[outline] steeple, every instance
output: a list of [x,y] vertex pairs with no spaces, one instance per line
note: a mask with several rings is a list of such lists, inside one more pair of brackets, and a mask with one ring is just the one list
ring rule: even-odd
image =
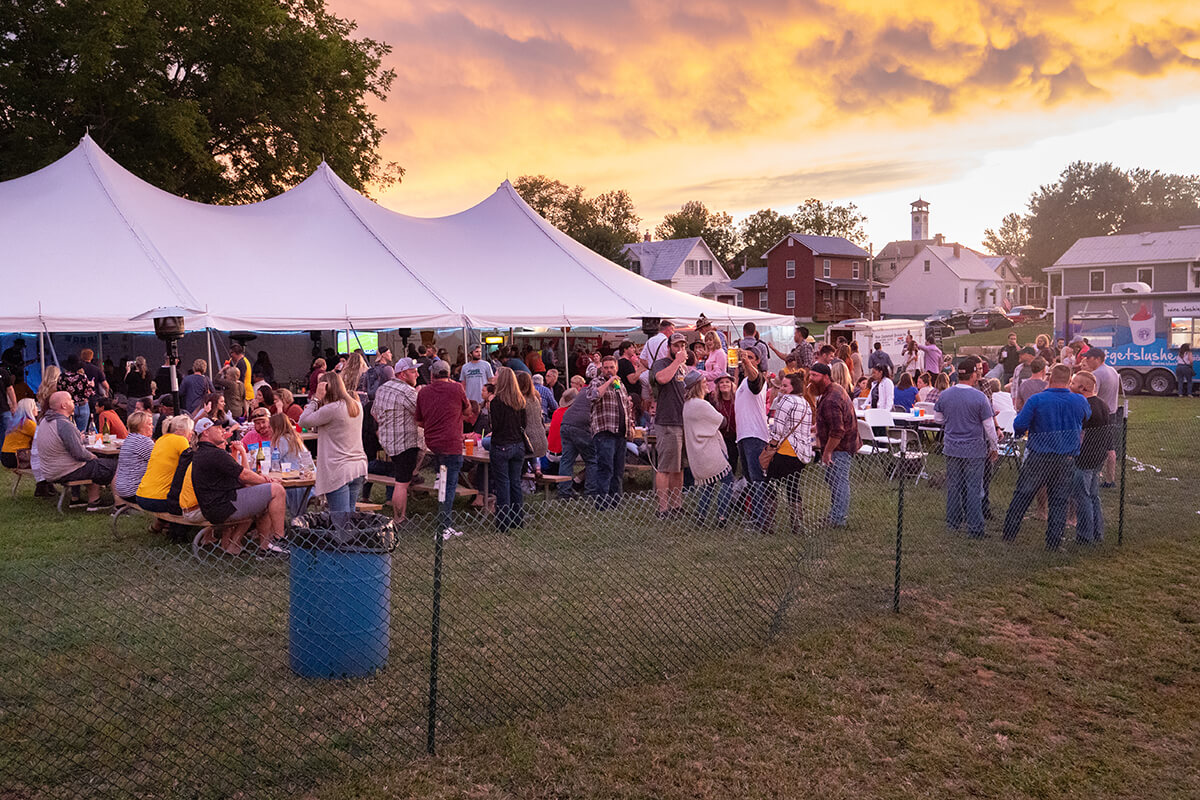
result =
[[929,203],[919,198],[911,203],[911,240],[916,241],[929,239]]

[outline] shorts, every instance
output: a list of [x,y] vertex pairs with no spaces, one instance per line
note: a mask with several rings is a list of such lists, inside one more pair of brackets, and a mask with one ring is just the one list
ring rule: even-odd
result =
[[112,482],[116,469],[115,459],[97,458],[83,463],[80,467],[64,476],[54,479],[51,483],[64,483],[76,481],[89,481],[97,485],[108,485]]
[[656,471],[662,473],[676,473],[682,471],[683,437],[683,426],[661,425],[656,424],[654,428],[656,441],[655,445],[657,462]]
[[795,456],[784,455],[777,452],[771,460],[766,476],[768,481],[782,481],[790,502],[798,502],[800,497],[800,480],[799,475],[805,467],[805,463]]
[[0,454],[0,465],[10,469],[16,469],[18,466],[17,454],[14,452],[5,452]]
[[234,501],[234,511],[226,518],[225,522],[239,521],[256,518],[266,511],[272,499],[272,483],[265,483],[241,488],[237,491]]
[[413,447],[391,457],[391,462],[393,466],[393,477],[396,482],[406,484],[411,482],[420,453],[420,448]]
[[135,499],[136,504],[146,511],[153,513],[160,513],[177,514],[180,510],[175,504],[166,499],[156,499],[137,496]]

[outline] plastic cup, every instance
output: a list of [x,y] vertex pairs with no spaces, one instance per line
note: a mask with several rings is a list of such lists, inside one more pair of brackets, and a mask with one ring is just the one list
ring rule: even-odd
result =
[[464,439],[465,453],[466,455],[470,456],[474,454],[474,450],[475,444],[474,439],[470,438]]

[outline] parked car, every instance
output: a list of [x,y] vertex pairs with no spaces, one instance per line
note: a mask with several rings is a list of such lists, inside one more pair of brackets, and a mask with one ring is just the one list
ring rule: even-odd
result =
[[988,331],[997,329],[1013,327],[1014,323],[1001,308],[978,310],[970,316],[968,322],[968,329],[972,332]]
[[951,326],[954,330],[963,330],[967,328],[970,315],[964,310],[960,308],[939,310],[925,319],[925,323],[938,322]]
[[952,325],[940,320],[935,319],[925,323],[925,332],[927,338],[942,339],[952,337],[956,335],[957,331]]
[[1021,323],[1046,319],[1049,312],[1046,308],[1030,305],[1024,305],[1020,306],[1016,306],[1007,312],[1007,316],[1015,323]]

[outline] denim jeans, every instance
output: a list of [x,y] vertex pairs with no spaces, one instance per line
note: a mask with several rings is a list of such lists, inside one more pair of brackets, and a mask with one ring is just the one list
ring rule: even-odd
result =
[[708,483],[697,488],[698,498],[696,525],[702,525],[706,519],[714,491],[717,490],[717,518],[719,523],[724,523],[728,518],[732,497],[732,488],[734,480],[732,470],[730,470],[716,483]]
[[492,447],[490,454],[490,487],[496,498],[496,509],[495,524],[501,532],[513,527],[520,527],[523,523],[523,497],[521,484],[524,459],[524,442]]
[[596,462],[594,491],[598,508],[615,503],[622,492],[625,461],[625,442],[623,438],[610,432],[597,432],[593,438],[593,446]]
[[433,454],[434,466],[438,475],[442,466],[446,466],[445,499],[439,502],[438,513],[438,530],[443,530],[452,527],[452,515],[459,474],[463,463],[463,455],[451,455]]
[[291,520],[305,512],[307,505],[307,499],[310,494],[310,490],[306,488],[289,488],[285,490],[287,519]]
[[362,487],[365,479],[361,476],[338,488],[325,494],[328,510],[332,512],[342,511],[347,512],[353,512],[360,497]]
[[1099,490],[1101,468],[1087,470],[1076,467],[1070,492],[1076,503],[1076,541],[1090,543],[1098,543],[1103,542],[1104,522]]
[[86,432],[91,416],[91,411],[87,402],[83,402],[75,407],[74,414],[74,421],[77,428],[82,432]]
[[1049,510],[1045,541],[1047,549],[1057,549],[1061,543],[1066,521],[1071,486],[1074,476],[1074,456],[1027,451],[1027,456],[1017,478],[1017,484],[1005,519],[1003,536],[1005,540],[1013,540],[1019,531],[1021,523],[1030,503],[1038,490],[1045,485],[1048,494]]
[[1181,364],[1176,366],[1176,373],[1179,397],[1189,397],[1192,393],[1195,372],[1193,365]]
[[825,481],[830,486],[831,494],[830,524],[837,526],[846,525],[850,502],[850,481],[851,453],[843,451],[834,451],[831,456],[832,463],[825,467]]
[[765,527],[768,517],[768,508],[766,486],[766,476],[762,469],[759,456],[767,444],[764,440],[748,436],[738,441],[738,452],[743,465],[743,473],[748,483],[752,518],[755,524]]
[[947,490],[946,509],[946,522],[949,528],[956,530],[962,526],[965,518],[968,534],[972,536],[982,536],[984,532],[984,518],[982,500],[987,459],[983,457],[979,458],[967,458],[946,456],[946,486]]
[[[558,467],[560,475],[573,476],[576,457],[581,458],[585,465],[585,492],[592,495],[596,494],[596,459],[593,439],[588,429],[582,427],[562,425],[560,429],[562,444],[562,452]],[[558,485],[557,491],[560,498],[566,498],[574,493],[572,483],[564,482]]]
[[[10,411],[6,409],[0,412],[0,436],[4,436],[8,434],[8,429],[11,423],[12,415]],[[7,406],[7,402],[6,398],[0,397],[0,402]]]

